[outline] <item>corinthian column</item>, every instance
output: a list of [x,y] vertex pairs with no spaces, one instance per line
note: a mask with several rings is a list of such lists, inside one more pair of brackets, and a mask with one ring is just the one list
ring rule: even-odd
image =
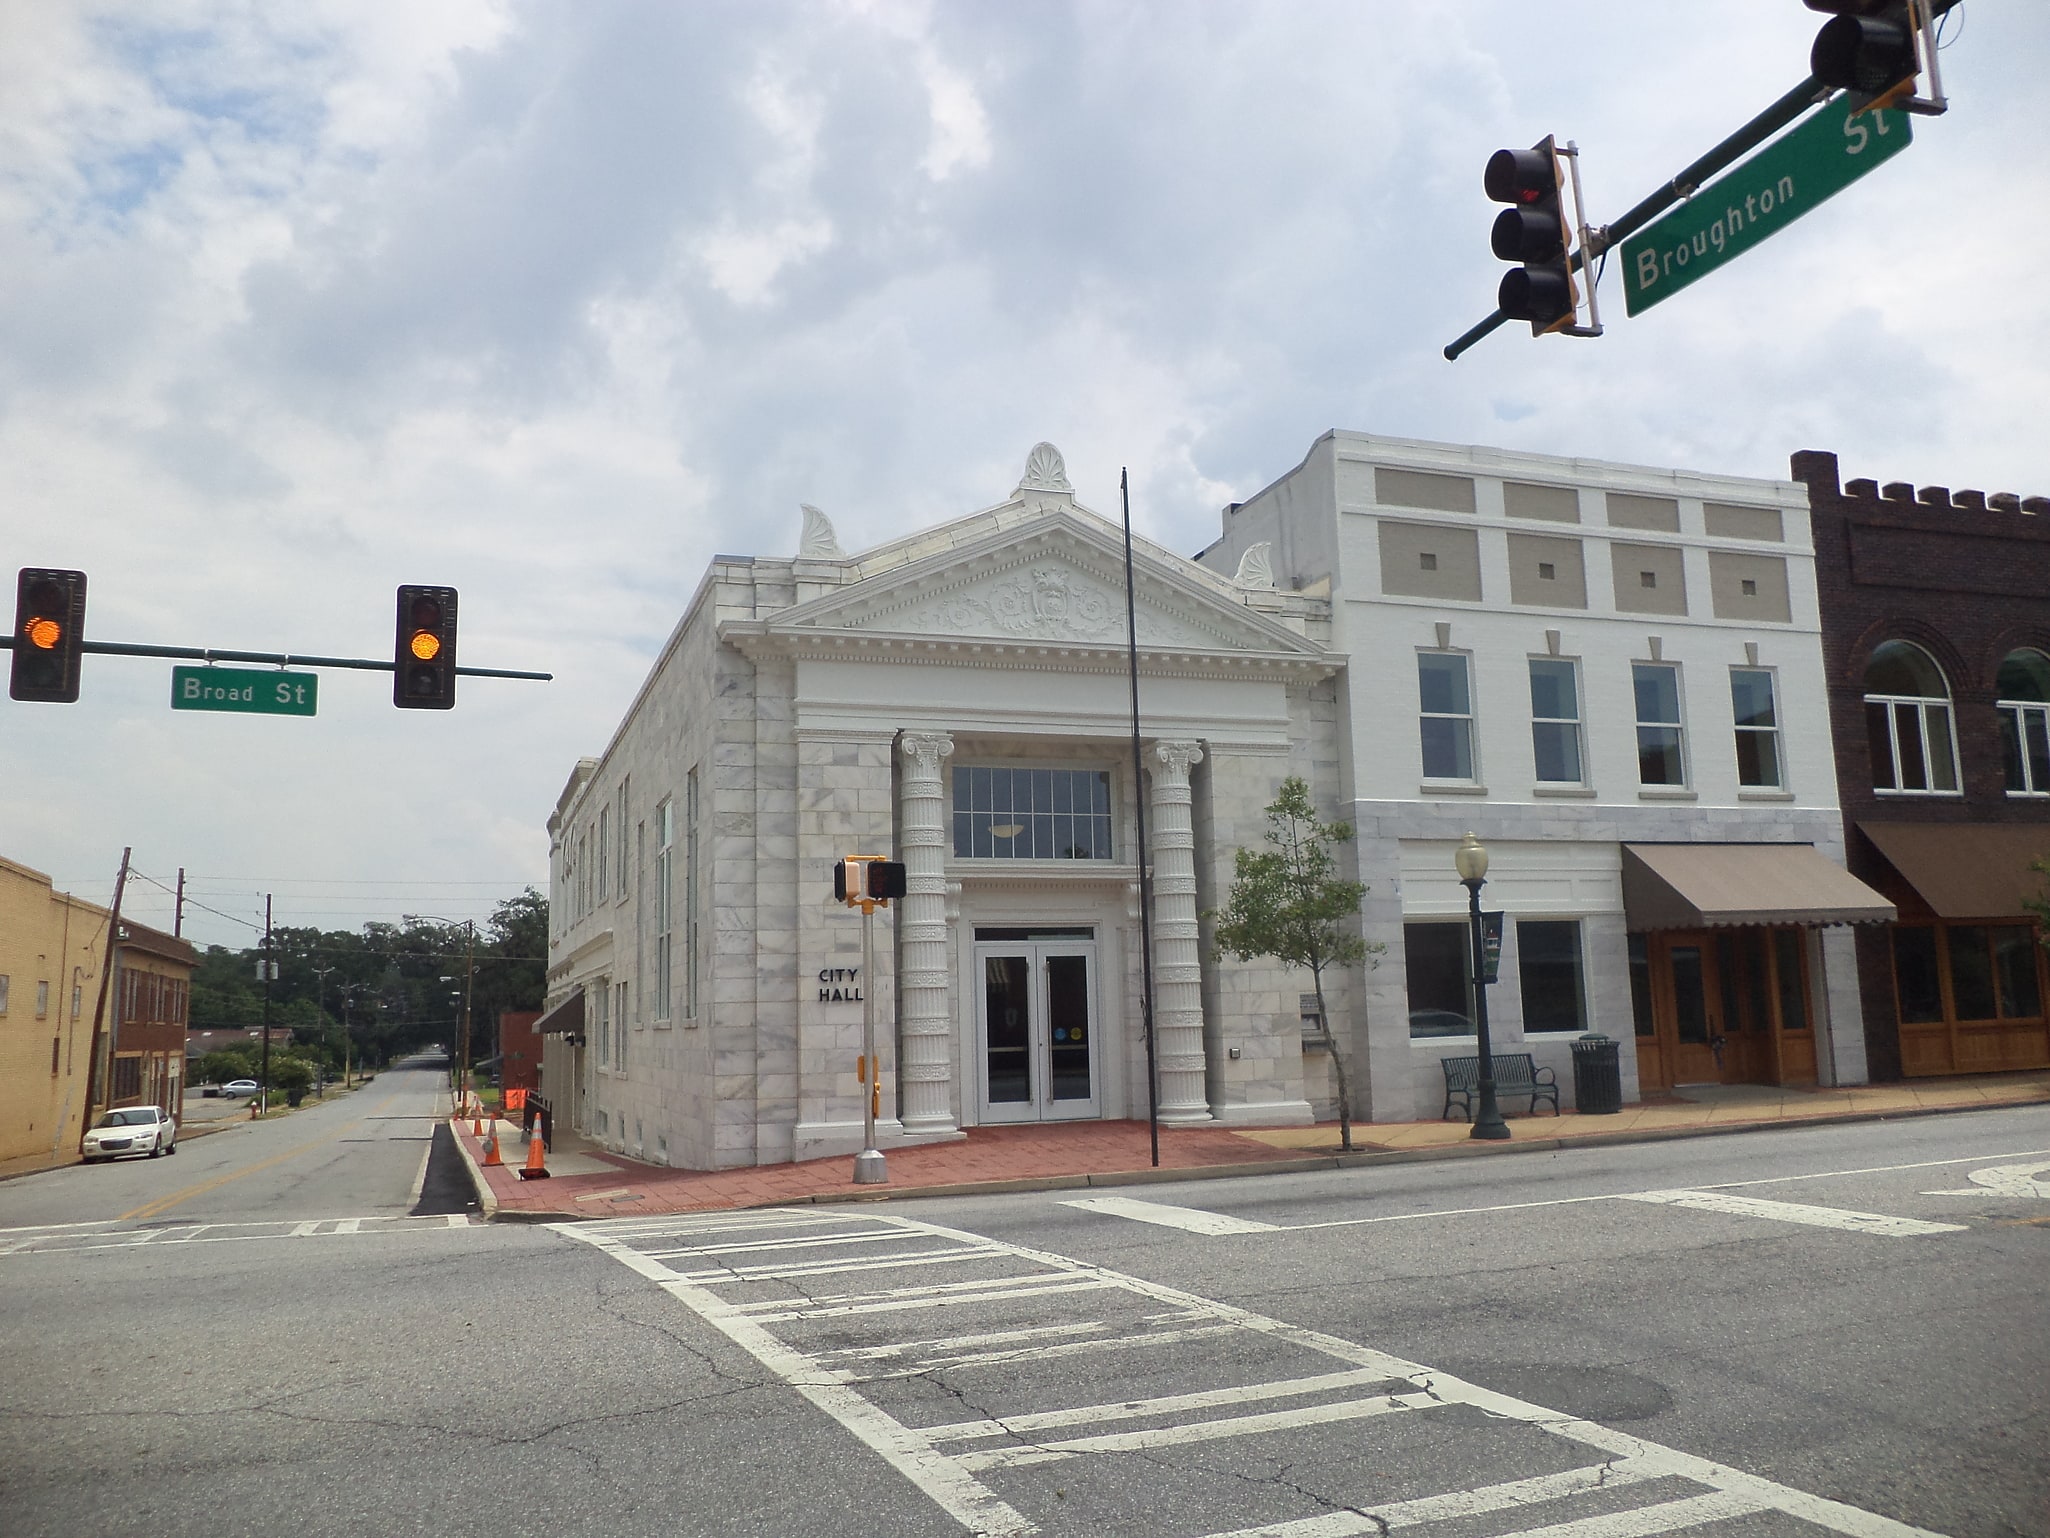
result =
[[1155,1024],[1159,1073],[1159,1119],[1164,1125],[1209,1122],[1201,992],[1201,974],[1191,802],[1190,770],[1203,756],[1199,743],[1165,740],[1155,745],[1149,814],[1153,860],[1155,991]]
[[902,947],[900,990],[903,1051],[897,1074],[900,1119],[906,1134],[951,1133],[957,1131],[952,1106],[954,1034],[947,963],[946,886],[943,869],[947,821],[941,763],[954,750],[952,737],[937,733],[906,733],[899,741],[904,762],[900,847],[906,870],[906,895],[902,900],[898,926]]

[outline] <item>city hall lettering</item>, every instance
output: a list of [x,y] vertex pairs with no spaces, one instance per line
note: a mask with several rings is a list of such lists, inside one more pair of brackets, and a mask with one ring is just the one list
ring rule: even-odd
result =
[[822,1003],[833,1002],[862,1002],[863,996],[857,981],[860,968],[822,968],[818,973],[818,1001]]

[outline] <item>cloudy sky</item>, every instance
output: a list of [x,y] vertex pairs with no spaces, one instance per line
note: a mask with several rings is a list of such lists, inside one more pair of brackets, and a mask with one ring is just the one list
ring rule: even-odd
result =
[[[1189,553],[1215,536],[1220,508],[1287,471],[1329,427],[1780,477],[1795,448],[1836,449],[1848,475],[2049,493],[2050,310],[2039,274],[2050,231],[2040,85],[2050,65],[2050,5],[1970,0],[1951,18],[1943,67],[1954,110],[1918,124],[1912,149],[1781,235],[1647,315],[1626,321],[1613,272],[1609,336],[1581,342],[1504,329],[1454,365],[1438,351],[1494,303],[1481,168],[1490,152],[1553,132],[1579,141],[1592,212],[1611,219],[1802,78],[1819,17],[1792,0],[1713,5],[1050,0],[919,3],[95,3],[0,2],[0,564],[86,568],[93,639],[387,656],[396,583],[457,585],[466,664],[553,670],[553,684],[465,681],[454,713],[394,711],[383,675],[323,673],[315,720],[172,712],[167,661],[89,658],[78,705],[0,704],[0,852],[104,902],[124,844],[150,879],[192,873],[197,939],[245,945],[271,891],[281,923],[345,926],[411,911],[466,917],[547,874],[544,822],[576,757],[600,750],[713,553],[792,553],[803,499],[825,507],[851,550],[1002,499],[1038,438],[1061,446],[1083,501],[1114,515],[1119,466],[1130,465],[1139,530]],[[168,924],[169,896],[142,883],[130,910]]]

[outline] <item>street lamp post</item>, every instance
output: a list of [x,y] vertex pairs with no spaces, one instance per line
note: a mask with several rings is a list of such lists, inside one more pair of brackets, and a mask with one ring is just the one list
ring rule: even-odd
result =
[[1480,898],[1489,862],[1489,853],[1470,830],[1453,854],[1458,877],[1469,893],[1472,978],[1478,1053],[1476,1109],[1470,1138],[1482,1140],[1507,1140],[1512,1135],[1500,1113],[1497,1102],[1486,994],[1484,943]]

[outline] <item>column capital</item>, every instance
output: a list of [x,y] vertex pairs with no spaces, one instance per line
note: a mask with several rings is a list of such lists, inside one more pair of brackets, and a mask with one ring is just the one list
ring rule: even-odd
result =
[[1204,754],[1200,743],[1192,740],[1163,740],[1155,743],[1153,753],[1161,767],[1160,773],[1167,782],[1185,784],[1193,766],[1203,760]]
[[900,752],[921,777],[938,778],[941,760],[953,753],[954,741],[950,734],[930,732],[907,732],[900,739]]

